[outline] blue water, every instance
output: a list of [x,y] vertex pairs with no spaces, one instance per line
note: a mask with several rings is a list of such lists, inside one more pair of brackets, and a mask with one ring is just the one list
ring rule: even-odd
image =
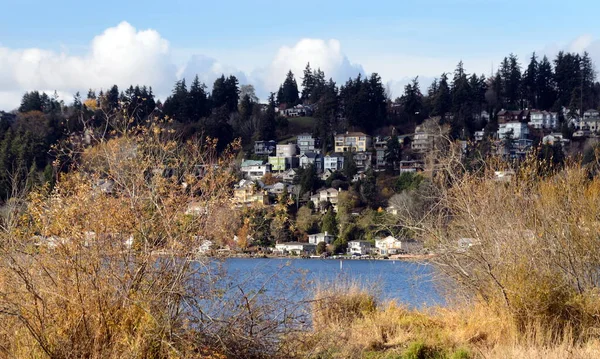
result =
[[408,307],[419,308],[438,305],[444,305],[444,300],[436,289],[436,271],[433,265],[412,262],[385,260],[344,260],[340,269],[340,260],[322,259],[287,259],[229,258],[222,263],[222,267],[231,283],[246,291],[255,291],[271,297],[289,301],[310,300],[315,286],[326,286],[336,282],[345,281],[359,284],[374,291],[381,300],[393,300]]

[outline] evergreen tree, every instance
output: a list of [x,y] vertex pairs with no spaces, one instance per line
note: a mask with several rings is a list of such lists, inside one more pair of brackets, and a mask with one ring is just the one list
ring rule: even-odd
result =
[[523,92],[523,96],[526,103],[526,107],[531,108],[538,108],[538,65],[537,58],[535,52],[531,56],[530,62],[524,75],[522,84]]
[[371,167],[365,173],[365,178],[361,181],[360,190],[361,198],[364,203],[371,208],[376,209],[379,204],[375,173]]
[[343,173],[345,177],[349,180],[351,180],[357,172],[357,167],[356,163],[354,159],[354,155],[352,151],[349,151],[344,153]]
[[299,103],[299,93],[297,84],[294,75],[291,70],[287,74],[284,82],[281,86],[277,96],[277,102],[280,104],[285,104],[289,107],[293,107]]
[[384,158],[389,170],[394,171],[398,163],[400,162],[402,153],[402,148],[399,142],[399,137],[394,133],[387,142],[386,147],[384,154]]
[[440,78],[438,89],[437,93],[433,102],[433,113],[438,116],[441,116],[444,121],[446,115],[451,109],[452,104],[452,100],[450,90],[448,83],[448,78],[446,73],[443,73]]
[[190,87],[189,95],[186,100],[187,107],[189,108],[189,114],[192,121],[197,121],[201,118],[206,116],[209,112],[207,107],[208,103],[206,91],[206,86],[199,81],[198,75],[196,75]]
[[306,67],[303,74],[302,83],[302,87],[301,100],[304,102],[310,99],[314,89],[315,85],[315,78],[309,63],[307,63]]
[[404,94],[401,98],[401,102],[403,106],[405,114],[411,122],[417,123],[421,122],[423,107],[423,97],[419,87],[418,77],[415,77],[410,83],[406,85],[404,90]]
[[332,208],[329,208],[325,215],[323,217],[321,225],[321,232],[326,232],[331,235],[335,237],[337,236],[338,232],[337,220]]
[[538,96],[537,106],[542,110],[550,110],[554,104],[556,100],[554,85],[554,76],[551,63],[546,56],[544,56],[538,66],[535,87],[537,91],[537,98]]

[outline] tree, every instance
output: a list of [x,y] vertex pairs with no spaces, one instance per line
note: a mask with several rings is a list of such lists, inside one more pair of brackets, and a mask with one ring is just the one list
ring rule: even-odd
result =
[[384,159],[390,171],[394,171],[397,165],[400,161],[402,156],[402,148],[400,144],[398,136],[394,132],[386,144],[386,148],[384,154]]
[[247,95],[251,103],[259,103],[259,99],[256,94],[255,87],[251,84],[240,85],[240,91],[239,95],[240,99],[243,99]]
[[422,94],[419,87],[418,77],[415,77],[412,82],[406,85],[404,90],[404,94],[401,98],[401,102],[403,106],[404,111],[406,115],[411,122],[420,123],[420,119],[422,118],[423,104]]
[[285,104],[290,107],[294,106],[299,103],[299,93],[297,84],[293,74],[291,70],[287,74],[285,80],[278,91],[277,100],[278,104]]
[[319,184],[319,177],[318,179],[316,168],[314,164],[309,164],[306,168],[302,168],[298,169],[298,173],[296,177],[296,184],[300,185],[300,195],[308,192],[312,192],[318,188]]
[[199,79],[198,75],[196,75],[190,87],[189,95],[185,102],[187,107],[189,107],[190,116],[192,121],[197,121],[201,118],[206,116],[209,112],[208,103],[205,84],[201,83]]
[[306,206],[301,206],[297,212],[296,217],[296,225],[298,229],[306,233],[311,234],[315,233],[318,229],[318,220],[317,216],[313,215],[311,209]]
[[356,163],[354,159],[354,154],[352,151],[348,151],[344,153],[344,158],[343,169],[342,171],[348,180],[351,180],[357,172],[358,170]]
[[223,75],[216,79],[213,85],[211,96],[211,100],[213,108],[218,108],[222,107],[226,108],[228,112],[237,112],[240,91],[238,85],[238,80],[235,76],[231,75],[227,78]]
[[307,101],[311,98],[315,85],[315,78],[312,71],[309,63],[307,63],[306,67],[303,74],[302,83],[302,88],[301,101]]
[[530,62],[524,74],[523,79],[522,85],[523,89],[523,96],[526,102],[528,108],[538,108],[538,67],[539,69],[537,58],[535,52],[531,56]]
[[446,114],[451,110],[452,105],[452,101],[447,75],[446,73],[442,73],[438,86],[437,92],[434,96],[433,105],[433,109],[432,114],[442,117],[442,122],[444,122]]
[[375,174],[372,168],[369,168],[365,173],[365,178],[361,181],[360,188],[360,192],[362,201],[370,207],[374,209],[378,207],[379,204],[377,187]]
[[320,254],[326,253],[327,249],[327,246],[325,242],[319,242],[317,245],[316,250],[316,254],[318,255],[322,255]]
[[538,99],[538,105],[540,109],[545,110],[550,110],[554,104],[556,100],[554,85],[554,76],[551,64],[546,56],[544,56],[538,66],[537,74],[536,79],[536,87]]
[[332,208],[329,208],[325,215],[323,216],[321,224],[321,232],[326,232],[329,234],[333,235],[334,237],[337,236],[338,232],[338,228],[335,213],[334,213]]

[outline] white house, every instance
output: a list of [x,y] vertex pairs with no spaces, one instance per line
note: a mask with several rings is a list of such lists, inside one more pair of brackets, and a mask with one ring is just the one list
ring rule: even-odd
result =
[[264,161],[250,160],[246,160],[242,162],[240,170],[244,176],[244,178],[254,180],[258,180],[265,176],[265,174],[271,172],[272,165],[269,163],[264,163]]
[[501,140],[505,138],[509,135],[511,135],[511,138],[515,140],[520,139],[526,139],[529,134],[529,130],[527,124],[522,122],[510,122],[499,124],[498,136]]
[[335,153],[327,155],[324,158],[324,170],[339,171],[343,169],[344,163],[344,158],[342,154],[338,153]]
[[317,245],[318,244],[322,242],[324,242],[327,244],[331,244],[334,240],[334,236],[331,235],[326,232],[324,233],[312,234],[308,236],[309,238],[309,243]]
[[209,252],[210,252],[213,247],[213,242],[209,240],[204,240],[201,244],[198,249],[198,253],[201,254],[205,254]]
[[323,170],[323,160],[322,156],[318,153],[312,152],[306,152],[300,156],[299,159],[300,167],[305,168],[312,164],[313,165],[314,165],[317,172],[317,173],[321,173]]
[[305,133],[303,133],[297,136],[297,143],[299,150],[300,155],[311,152],[319,152],[319,150],[315,148],[316,140],[311,134]]
[[289,171],[284,172],[282,177],[283,181],[288,182],[293,182],[297,175],[297,174],[296,170],[292,169],[288,170]]
[[292,157],[297,155],[297,148],[296,144],[290,143],[288,144],[278,144],[276,147],[276,157]]
[[385,255],[389,255],[402,253],[407,254],[412,253],[416,253],[422,250],[423,246],[420,242],[414,240],[404,239],[397,239],[392,236],[388,236],[388,237],[381,239],[376,240],[375,246],[379,251],[380,254]]
[[284,243],[278,243],[275,247],[275,251],[281,253],[289,253],[298,255],[301,254],[308,254],[316,252],[316,245],[311,243],[289,242]]
[[371,242],[365,241],[352,241],[348,242],[348,254],[355,255],[364,255],[369,254],[372,250],[372,246]]
[[316,208],[319,208],[319,204],[322,202],[327,202],[331,203],[335,212],[337,212],[338,194],[339,196],[340,191],[334,188],[327,188],[329,189],[324,189],[316,193],[315,195],[311,196],[311,200]]

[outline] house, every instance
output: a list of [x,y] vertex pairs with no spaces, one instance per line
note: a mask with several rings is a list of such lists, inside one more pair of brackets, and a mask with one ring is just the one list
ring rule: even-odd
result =
[[270,156],[267,161],[271,166],[271,172],[280,172],[295,168],[298,168],[299,162],[299,158],[297,157]]
[[583,118],[579,120],[577,128],[581,130],[593,132],[600,132],[600,112],[596,110],[588,110],[584,112]]
[[529,115],[529,111],[516,110],[516,111],[502,110],[497,113],[498,124],[513,122],[527,122]]
[[335,152],[341,153],[349,151],[358,152],[365,152],[371,148],[372,144],[372,137],[361,132],[347,132],[344,134],[338,134],[334,136],[334,144]]
[[204,215],[208,214],[208,210],[207,207],[200,202],[193,202],[189,203],[185,212],[186,215],[197,216]]
[[266,173],[270,173],[271,171],[272,165],[263,161],[255,160],[244,160],[241,165],[240,169],[245,179],[258,180],[264,177]]
[[425,165],[423,161],[413,160],[407,160],[403,161],[400,161],[400,171],[401,173],[406,172],[423,172],[425,167]]
[[327,181],[331,176],[331,175],[335,172],[330,169],[327,169],[321,174],[320,179],[323,181]]
[[375,168],[380,169],[384,168],[388,165],[385,159],[385,153],[387,149],[387,142],[388,138],[383,138],[377,137],[375,141],[374,142],[374,148],[376,153]]
[[401,254],[406,254],[417,253],[421,251],[423,247],[421,243],[417,241],[410,239],[397,239],[392,236],[388,236],[388,237],[381,239],[376,240],[375,246],[378,250],[380,254],[384,255]]
[[337,213],[338,194],[342,191],[337,189],[331,188],[327,188],[329,189],[324,189],[316,193],[315,195],[311,196],[311,200],[316,208],[319,208],[321,202],[325,202],[329,203],[333,206],[333,210]]
[[570,144],[570,140],[563,137],[562,133],[552,133],[543,137],[542,142],[544,144],[555,145],[553,144],[559,143],[563,146]]
[[353,153],[353,158],[356,165],[358,169],[367,169],[371,167],[372,161],[372,156],[371,152],[357,152]]
[[214,248],[214,244],[212,241],[208,240],[204,240],[200,245],[198,248],[198,254],[205,254],[209,252]]
[[289,117],[296,117],[311,116],[313,112],[311,107],[300,104],[293,107],[281,110],[281,112],[284,116]]
[[558,129],[558,114],[556,113],[545,111],[533,110],[529,112],[529,117],[530,119],[528,124],[533,128],[538,129]]
[[255,141],[254,148],[254,154],[263,156],[262,155],[266,156],[270,155],[274,153],[276,149],[277,142],[273,140],[268,140],[270,141]]
[[371,253],[372,251],[373,246],[371,242],[358,240],[356,241],[352,241],[348,242],[348,254],[353,255],[365,255]]
[[297,175],[297,174],[296,170],[292,169],[287,170],[289,171],[284,172],[282,177],[283,181],[290,183],[292,183],[296,177]]
[[235,204],[241,205],[245,205],[254,203],[258,203],[266,205],[269,204],[269,200],[267,192],[260,188],[256,182],[249,180],[242,180],[234,187],[234,196],[233,200]]
[[344,166],[344,157],[342,154],[338,153],[332,153],[334,154],[329,154],[324,157],[324,162],[323,160],[324,166],[324,171],[325,171],[329,170],[333,172],[342,170]]
[[295,191],[295,187],[294,185],[290,185],[282,182],[279,182],[275,184],[270,186],[265,186],[264,189],[270,194],[274,195],[278,195],[286,191],[289,193],[294,193]]
[[430,133],[421,126],[416,126],[415,133],[411,144],[411,148],[414,152],[421,153],[427,152],[431,151],[434,147],[434,138],[435,138],[434,134]]
[[316,140],[311,134],[305,133],[303,133],[297,136],[297,145],[299,149],[299,154],[302,155],[309,152],[315,152],[319,153],[321,151],[317,149],[316,148]]
[[526,139],[529,134],[529,129],[526,123],[520,122],[509,122],[500,124],[499,123],[498,136],[499,139],[503,139],[509,136],[514,140],[522,139]]
[[334,240],[334,236],[331,235],[326,232],[324,233],[312,234],[308,236],[309,240],[309,243],[315,244],[316,245],[322,242],[324,242],[327,244],[331,244]]
[[313,165],[314,165],[317,173],[321,173],[323,170],[323,158],[319,153],[311,152],[306,152],[299,157],[299,163],[300,167],[305,168],[312,164]]
[[276,147],[276,156],[279,157],[292,157],[297,155],[297,148],[296,144],[292,143],[288,143],[290,144],[278,144]]
[[276,244],[275,248],[275,252],[278,252],[282,254],[288,253],[296,255],[303,255],[311,254],[316,252],[316,244],[309,243],[293,242],[287,242],[285,243],[280,243]]
[[478,141],[483,141],[483,140],[485,136],[485,131],[475,131],[474,133],[474,137],[475,141],[480,142]]

